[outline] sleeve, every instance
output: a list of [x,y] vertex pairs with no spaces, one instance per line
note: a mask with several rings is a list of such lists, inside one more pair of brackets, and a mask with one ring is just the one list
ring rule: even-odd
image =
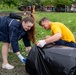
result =
[[18,39],[17,35],[18,31],[14,26],[12,29],[10,27],[9,32],[10,32],[9,36],[11,45],[14,53],[18,52],[19,51],[18,40]]
[[52,25],[51,31],[52,29],[52,33],[53,35],[57,33],[62,33],[61,29],[58,25],[54,25],[53,27]]
[[23,40],[24,44],[26,47],[31,46],[31,45],[30,41],[28,37],[28,33],[26,32],[27,33],[23,36]]

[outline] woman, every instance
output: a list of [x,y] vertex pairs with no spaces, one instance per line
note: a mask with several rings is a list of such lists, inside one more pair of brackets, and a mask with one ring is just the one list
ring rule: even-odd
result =
[[29,16],[28,16],[22,19],[22,21],[19,21],[15,19],[13,19],[7,16],[4,16],[0,17],[0,41],[3,43],[2,48],[2,55],[3,61],[2,68],[8,69],[12,69],[15,67],[11,65],[8,63],[7,57],[8,55],[8,51],[9,43],[10,43],[12,47],[14,53],[16,53],[16,54],[20,60],[24,63],[25,63],[25,59],[20,53],[18,44],[18,40],[23,39],[24,45],[25,45],[27,50],[31,49],[31,46],[30,41],[32,41],[32,43],[35,43],[35,36],[34,38],[35,30],[35,23],[33,18],[31,16],[33,15]]

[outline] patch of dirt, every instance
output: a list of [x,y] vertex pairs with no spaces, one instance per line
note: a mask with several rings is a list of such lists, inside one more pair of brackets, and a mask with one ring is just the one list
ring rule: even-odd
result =
[[13,61],[11,61],[11,59],[9,59],[10,61],[9,62],[16,67],[12,70],[8,70],[4,69],[1,67],[2,65],[2,58],[0,57],[0,75],[30,75],[26,72],[25,67],[25,65],[21,63],[23,62],[18,61],[20,60],[15,57],[15,58],[16,59],[12,58]]

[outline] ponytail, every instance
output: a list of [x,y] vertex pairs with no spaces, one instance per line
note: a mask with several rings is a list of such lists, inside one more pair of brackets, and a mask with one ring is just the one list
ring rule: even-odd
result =
[[34,14],[31,12],[26,11],[25,14],[26,12],[27,16],[30,16],[35,20]]
[[34,20],[35,23],[35,18],[33,13],[30,14],[30,15]]
[[32,17],[34,21],[33,26],[34,27],[30,27],[32,28],[28,31],[29,37],[29,39],[33,42],[31,43],[35,43],[35,20],[33,12],[31,15],[30,13],[30,17]]

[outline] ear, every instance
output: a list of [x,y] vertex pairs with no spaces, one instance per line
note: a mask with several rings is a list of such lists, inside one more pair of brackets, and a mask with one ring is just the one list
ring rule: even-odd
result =
[[22,23],[23,27],[25,24],[24,20]]
[[24,20],[22,23],[25,24]]

